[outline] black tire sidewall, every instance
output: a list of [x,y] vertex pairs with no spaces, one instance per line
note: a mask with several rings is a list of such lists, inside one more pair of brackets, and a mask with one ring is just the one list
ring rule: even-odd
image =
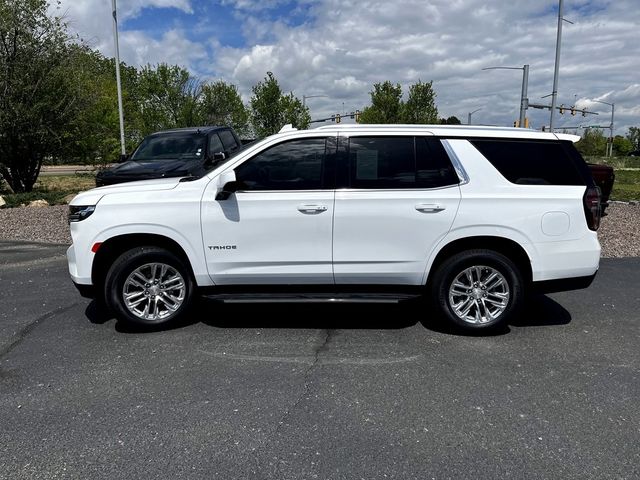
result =
[[[155,247],[137,247],[122,254],[113,264],[106,277],[105,288],[105,296],[110,307],[119,319],[140,326],[153,327],[173,323],[184,315],[191,305],[193,296],[194,284],[190,271],[181,259],[167,250]],[[131,313],[124,304],[122,294],[124,283],[133,270],[147,263],[164,263],[176,269],[184,279],[185,285],[185,297],[183,302],[176,312],[165,318],[153,321],[144,320]]]
[[[456,326],[465,330],[477,331],[482,330],[491,330],[501,327],[510,321],[518,311],[522,303],[524,294],[522,277],[518,268],[510,259],[499,253],[489,250],[472,250],[459,253],[446,260],[440,267],[434,279],[434,285],[433,289],[434,299],[445,317]],[[509,303],[504,311],[496,320],[481,324],[474,324],[466,322],[458,317],[454,312],[449,302],[449,287],[457,275],[467,268],[481,265],[491,267],[499,271],[507,281],[510,293]]]

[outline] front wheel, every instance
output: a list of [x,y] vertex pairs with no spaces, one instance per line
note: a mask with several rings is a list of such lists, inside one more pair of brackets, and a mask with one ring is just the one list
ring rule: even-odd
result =
[[189,308],[193,295],[194,285],[189,270],[182,260],[168,250],[156,247],[137,247],[124,253],[114,262],[107,275],[105,283],[105,298],[118,318],[129,323],[145,326],[157,326],[178,320]]
[[478,249],[461,252],[449,258],[442,263],[434,275],[432,283],[432,294],[436,303],[446,318],[455,325],[466,330],[477,331],[494,329],[505,324],[514,317],[524,300],[522,276],[518,268],[509,258],[495,251]]

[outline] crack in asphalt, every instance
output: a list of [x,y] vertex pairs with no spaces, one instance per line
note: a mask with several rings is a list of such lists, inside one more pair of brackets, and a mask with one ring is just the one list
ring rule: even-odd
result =
[[314,349],[314,356],[311,365],[303,372],[304,384],[302,391],[290,407],[287,408],[278,423],[272,434],[273,436],[279,432],[285,421],[298,406],[308,393],[311,385],[309,379],[309,377],[312,371],[319,363],[319,359],[320,355],[326,348],[331,339],[332,331],[331,329],[325,329],[325,336],[321,343]]
[[56,315],[67,312],[79,304],[81,302],[75,302],[66,306],[62,306],[52,310],[38,317],[24,327],[16,334],[16,338],[8,345],[0,350],[0,360],[2,359],[14,349],[42,322]]
[[[302,391],[291,405],[286,409],[284,413],[278,421],[276,427],[271,433],[267,434],[263,441],[259,442],[257,448],[253,449],[249,449],[245,448],[240,451],[241,454],[249,454],[252,460],[257,464],[260,453],[260,449],[267,445],[271,437],[275,436],[279,432],[285,421],[298,406],[309,392],[310,388],[309,376],[314,368],[320,364],[319,360],[321,353],[325,350],[331,339],[333,331],[332,329],[324,329],[325,336],[313,350],[313,360],[309,366],[305,370],[303,374],[304,384]],[[283,478],[277,463],[274,466],[278,475]],[[220,451],[213,456],[215,459],[226,452]]]
[[[266,440],[278,434],[285,422],[285,421],[298,406],[310,391],[311,384],[309,380],[310,375],[313,370],[319,363],[319,359],[321,354],[327,347],[332,335],[333,330],[329,329],[326,329],[324,338],[319,345],[314,348],[312,364],[303,372],[304,384],[302,391],[291,405],[291,406],[287,408],[282,416],[277,423],[276,427]],[[283,475],[280,470],[280,466],[277,461],[274,465],[276,472],[281,476]]]

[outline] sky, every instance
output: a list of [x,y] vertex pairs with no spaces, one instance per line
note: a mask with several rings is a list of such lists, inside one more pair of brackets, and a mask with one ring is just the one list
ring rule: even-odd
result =
[[[363,108],[369,104],[373,83],[389,80],[402,85],[406,95],[409,86],[418,81],[433,81],[440,117],[456,116],[465,123],[471,111],[473,124],[510,125],[518,118],[522,77],[521,70],[481,70],[493,66],[521,67],[529,63],[529,102],[550,105],[550,98],[541,98],[552,92],[557,24],[558,0],[118,0],[121,60],[136,66],[163,62],[182,65],[203,80],[223,80],[237,85],[245,101],[251,97],[251,88],[270,71],[275,74],[283,90],[301,96],[326,95],[305,100],[314,119]],[[600,115],[556,115],[556,127],[610,125],[611,107],[594,101],[615,103],[615,133],[625,134],[629,126],[640,126],[640,11],[637,0],[564,0],[564,21],[557,104],[575,105]],[[62,0],[56,12],[64,14],[72,32],[105,55],[114,56],[110,0]],[[549,110],[528,110],[531,127],[538,129],[549,124]]]

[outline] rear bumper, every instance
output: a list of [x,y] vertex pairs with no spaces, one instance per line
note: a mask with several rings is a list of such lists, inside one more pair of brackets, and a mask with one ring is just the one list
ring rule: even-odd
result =
[[592,283],[597,273],[597,271],[591,275],[568,278],[533,282],[533,290],[538,293],[550,293],[583,289],[588,288]]

